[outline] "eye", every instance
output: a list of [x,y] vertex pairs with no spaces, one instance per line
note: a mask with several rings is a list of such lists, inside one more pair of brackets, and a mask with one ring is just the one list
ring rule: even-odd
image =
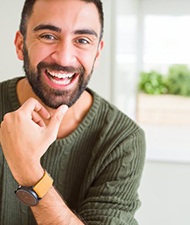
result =
[[45,40],[43,41],[50,42],[58,40],[57,39],[55,35],[49,34],[42,34],[41,36],[40,34],[40,39]]
[[84,44],[85,45],[90,43],[87,39],[83,38],[79,38],[81,39],[77,39],[76,42],[80,44]]

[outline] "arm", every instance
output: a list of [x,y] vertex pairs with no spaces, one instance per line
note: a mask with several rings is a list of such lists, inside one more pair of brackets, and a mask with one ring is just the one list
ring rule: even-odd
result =
[[59,195],[53,186],[38,204],[37,206],[33,207],[31,207],[33,213],[38,224],[49,225],[49,224],[54,225],[59,225],[57,224],[64,225],[82,225],[83,223],[77,217],[67,206],[63,200]]
[[[67,107],[59,107],[51,118],[47,111],[39,102],[34,99],[29,99],[21,108],[14,112],[6,114],[0,128],[0,142],[2,146],[4,155],[11,171],[15,179],[20,185],[29,187],[35,185],[40,180],[43,175],[44,171],[40,163],[40,160],[42,156],[46,151],[51,143],[56,139],[59,127]],[[65,225],[72,224],[83,224],[71,211],[67,206],[54,188],[52,186],[36,207],[35,206],[31,208],[38,224],[52,224],[50,225],[59,224]],[[49,119],[48,125],[46,127],[44,120],[46,120]]]
[[79,208],[79,214],[84,218],[88,225],[101,224],[107,225],[111,224],[124,225],[136,225],[138,224],[134,216],[141,203],[138,197],[137,191],[139,186],[144,164],[145,154],[145,146],[144,133],[139,129],[127,137],[124,134],[122,140],[114,146],[113,144],[114,140],[112,140],[111,149],[106,147],[106,146],[97,153],[98,157],[94,156],[97,160],[93,162],[93,167],[88,170],[88,175],[86,178],[87,182],[83,194],[84,198]]

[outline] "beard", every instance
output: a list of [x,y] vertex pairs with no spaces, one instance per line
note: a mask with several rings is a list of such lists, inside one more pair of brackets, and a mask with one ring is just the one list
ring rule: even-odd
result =
[[[81,66],[77,68],[71,66],[67,67],[68,66],[64,67],[59,65],[55,63],[51,63],[41,62],[37,65],[37,70],[35,71],[30,62],[28,51],[25,45],[24,44],[23,52],[24,58],[24,62],[23,66],[26,76],[27,79],[33,91],[38,98],[47,106],[51,108],[55,109],[64,104],[65,104],[69,107],[71,107],[78,99],[86,88],[88,84],[92,74],[93,73],[94,63],[93,64],[90,74],[86,74],[85,71],[84,67]],[[47,70],[59,72],[59,71],[68,73],[78,73],[79,75],[79,79],[77,87],[75,89],[69,90],[54,89],[47,85],[43,80],[42,75],[42,71],[47,71]]]

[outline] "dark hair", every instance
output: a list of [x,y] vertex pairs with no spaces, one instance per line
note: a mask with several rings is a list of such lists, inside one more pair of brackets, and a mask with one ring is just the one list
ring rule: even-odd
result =
[[[20,31],[24,38],[26,38],[27,23],[33,11],[34,3],[35,5],[36,0],[25,0],[25,1],[22,12],[21,17],[20,25],[19,27]],[[89,3],[94,3],[97,8],[99,14],[99,18],[101,26],[100,40],[102,39],[104,30],[104,19],[103,6],[101,0],[80,0]]]

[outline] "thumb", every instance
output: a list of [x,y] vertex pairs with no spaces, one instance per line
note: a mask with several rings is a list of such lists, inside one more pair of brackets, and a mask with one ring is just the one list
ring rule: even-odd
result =
[[68,106],[66,105],[61,105],[55,112],[53,116],[52,116],[48,125],[47,128],[49,130],[50,134],[54,136],[55,139],[57,136],[58,131],[63,118],[68,108]]

